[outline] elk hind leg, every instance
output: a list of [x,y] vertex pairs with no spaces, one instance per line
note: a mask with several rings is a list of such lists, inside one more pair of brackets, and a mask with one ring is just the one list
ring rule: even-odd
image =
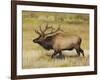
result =
[[84,51],[80,48],[79,50],[82,54],[84,57]]
[[76,51],[78,55],[79,57],[80,55],[80,50],[78,49],[76,49]]

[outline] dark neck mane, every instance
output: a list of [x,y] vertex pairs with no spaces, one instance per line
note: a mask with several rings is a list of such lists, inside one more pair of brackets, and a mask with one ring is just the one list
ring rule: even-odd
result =
[[38,43],[42,46],[42,47],[48,50],[52,49],[52,44],[53,46],[52,41],[52,36],[50,36],[48,37],[44,40]]

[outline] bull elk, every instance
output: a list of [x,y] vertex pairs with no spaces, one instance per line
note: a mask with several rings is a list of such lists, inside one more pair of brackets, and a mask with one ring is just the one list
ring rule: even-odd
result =
[[75,49],[78,55],[79,56],[80,56],[80,52],[84,57],[84,52],[80,46],[82,41],[82,39],[78,36],[65,36],[60,32],[58,31],[62,31],[60,28],[60,27],[56,29],[51,26],[50,28],[47,24],[44,30],[43,30],[40,25],[39,30],[35,30],[35,32],[39,35],[38,38],[34,39],[33,42],[36,43],[37,43],[45,49],[48,50],[52,49],[53,51],[54,49],[54,52],[51,57],[53,58],[57,55],[59,55],[59,57],[63,57],[61,56],[65,57],[62,55],[62,51],[65,50],[71,50]]

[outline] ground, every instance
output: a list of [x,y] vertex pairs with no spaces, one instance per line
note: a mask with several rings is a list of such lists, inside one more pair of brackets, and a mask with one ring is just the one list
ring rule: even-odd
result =
[[65,55],[65,59],[56,59],[58,58],[53,59],[52,60],[51,55],[53,51],[47,51],[47,53],[43,53],[42,55],[41,51],[37,50],[39,51],[33,51],[35,50],[31,51],[28,52],[27,50],[26,53],[28,53],[28,55],[26,55],[22,58],[24,58],[23,64],[24,68],[29,68],[27,69],[34,68],[40,68],[55,67],[63,67],[78,66],[84,66],[89,65],[89,57],[88,52],[89,51],[85,50],[85,55],[83,58],[82,54],[79,58],[79,55],[78,57],[75,51],[74,50],[72,51],[67,51],[66,53],[66,51],[62,53]]

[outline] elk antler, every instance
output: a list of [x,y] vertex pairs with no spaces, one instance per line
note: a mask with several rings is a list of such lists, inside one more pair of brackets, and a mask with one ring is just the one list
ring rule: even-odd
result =
[[44,30],[44,34],[47,30],[52,29],[54,28],[48,26],[48,24],[47,24]]
[[[47,26],[49,25],[47,24],[44,30],[40,27],[42,26],[39,27],[40,31],[35,30],[36,33],[40,35],[46,35],[53,34],[59,31],[64,31],[59,28],[61,27],[59,27],[55,30],[56,29],[51,26],[52,27]],[[45,32],[48,30],[51,29],[51,32],[47,33]]]
[[39,27],[40,31],[36,30],[34,30],[36,33],[40,35],[44,33],[43,32],[41,26]]
[[44,33],[44,32],[41,27],[40,25],[40,32],[43,33]]
[[59,31],[64,31],[60,29],[62,28],[58,27],[55,31],[55,29],[51,27],[52,29],[52,31],[48,33],[44,34],[46,35],[53,34]]
[[38,32],[40,31],[34,30],[36,33],[40,35],[42,33]]
[[52,29],[52,27],[48,27],[48,24],[47,24],[44,30],[43,30],[41,26],[40,25],[39,30],[35,30],[36,33],[40,35],[45,35],[45,32],[50,29]]

